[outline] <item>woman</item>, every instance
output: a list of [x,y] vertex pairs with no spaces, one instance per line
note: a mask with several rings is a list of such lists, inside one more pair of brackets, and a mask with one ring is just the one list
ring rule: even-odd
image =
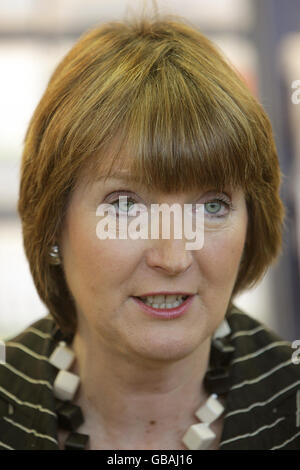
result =
[[[280,171],[269,119],[242,80],[209,41],[180,18],[167,17],[103,24],[83,36],[57,67],[33,116],[26,136],[22,164],[19,210],[22,219],[25,250],[39,295],[49,309],[49,315],[6,344],[7,363],[1,366],[0,391],[1,404],[0,449],[255,449],[300,448],[299,407],[300,371],[291,360],[293,351],[289,343],[280,339],[263,325],[235,307],[233,301],[235,295],[259,280],[280,251],[283,209],[279,195]],[[97,223],[104,218],[96,211],[100,204],[109,204],[118,223],[125,215],[132,221],[136,216],[130,207],[143,207],[148,216],[153,204],[180,204],[203,209],[204,244],[200,250],[186,250],[185,236],[168,238],[98,237]]]

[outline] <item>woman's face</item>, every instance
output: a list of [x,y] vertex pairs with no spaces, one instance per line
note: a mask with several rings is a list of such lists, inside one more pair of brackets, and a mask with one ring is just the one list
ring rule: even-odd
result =
[[[213,188],[170,194],[151,192],[131,181],[122,178],[126,173],[117,174],[104,182],[103,178],[89,185],[82,180],[74,192],[69,204],[61,237],[59,241],[67,283],[75,301],[77,310],[80,329],[104,347],[128,357],[138,356],[150,359],[180,359],[196,350],[215,330],[223,320],[237,275],[245,241],[247,226],[247,211],[243,191],[237,190],[218,193]],[[204,246],[197,250],[186,250],[186,238],[154,239],[99,239],[95,230],[100,217],[96,215],[96,208],[103,203],[113,204],[117,212],[124,214],[134,202],[143,204],[148,208],[153,204],[204,204]],[[170,319],[155,317],[146,313],[133,298],[148,293],[161,291],[176,292],[187,292],[195,295],[188,309],[182,316]],[[119,195],[128,197],[128,206],[118,206]]]

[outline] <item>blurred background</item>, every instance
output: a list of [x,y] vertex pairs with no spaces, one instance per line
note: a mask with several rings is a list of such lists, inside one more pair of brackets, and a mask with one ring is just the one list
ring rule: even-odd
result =
[[[288,215],[284,238],[284,250],[277,263],[271,268],[258,286],[236,298],[236,304],[274,330],[283,338],[291,341],[300,338],[300,98],[300,0],[161,0],[157,0],[160,13],[180,14],[216,43],[245,79],[252,91],[259,99],[270,118],[273,126],[283,176],[282,196]],[[20,222],[16,211],[20,162],[24,137],[29,120],[47,84],[50,75],[63,56],[85,30],[97,24],[111,20],[120,20],[127,14],[142,11],[143,0],[1,0],[0,5],[0,340],[12,337],[34,321],[46,315],[47,311],[36,293],[23,250]]]

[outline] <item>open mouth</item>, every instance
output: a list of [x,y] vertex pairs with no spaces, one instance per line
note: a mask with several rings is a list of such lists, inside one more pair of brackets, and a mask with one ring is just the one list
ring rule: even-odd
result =
[[138,299],[144,303],[144,304],[157,309],[172,309],[178,307],[186,301],[190,296],[188,295],[158,295],[160,296],[139,297],[135,297]]

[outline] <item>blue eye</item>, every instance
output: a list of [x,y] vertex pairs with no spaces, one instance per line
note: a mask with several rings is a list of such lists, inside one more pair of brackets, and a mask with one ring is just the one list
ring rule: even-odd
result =
[[[117,213],[124,214],[128,213],[128,212],[133,205],[137,203],[136,202],[134,199],[130,198],[127,197],[127,201],[121,201],[121,203],[120,204],[119,198],[111,203],[113,205],[117,204],[118,206]],[[130,204],[131,203],[133,204]]]
[[218,212],[221,209],[222,205],[220,202],[214,201],[213,202],[209,202],[205,204],[206,209],[212,214],[214,214]]
[[[221,199],[215,199],[204,204],[205,207],[210,217],[223,217],[227,215],[227,211],[230,207],[230,203]],[[222,212],[222,207],[225,208],[225,214],[223,210]]]

